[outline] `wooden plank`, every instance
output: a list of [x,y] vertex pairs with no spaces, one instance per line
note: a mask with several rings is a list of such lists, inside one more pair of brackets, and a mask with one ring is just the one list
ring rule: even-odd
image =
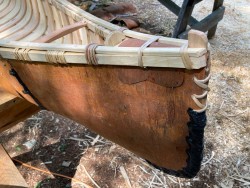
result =
[[[98,59],[98,64],[101,65],[129,66],[138,66],[138,48],[131,47],[119,47],[115,48],[117,53],[115,56],[111,48],[114,47],[103,47],[101,46],[96,49],[96,55]],[[160,49],[152,48],[148,48],[144,50],[143,57],[143,62],[145,67],[161,67],[182,68],[186,68],[179,53],[179,48],[166,48]],[[206,49],[197,48],[197,50],[195,53],[195,49],[189,48],[188,53],[193,63],[193,69],[199,69],[206,66],[206,59],[204,53],[202,56],[194,57],[197,52],[199,53],[202,52],[206,53]],[[85,53],[69,52],[64,52],[65,61],[69,64],[87,64],[85,56]],[[41,51],[33,50],[29,52],[30,61],[43,62],[47,63],[46,55],[46,51]],[[15,59],[14,49],[0,48],[1,56],[6,59]],[[123,50],[127,50],[129,49],[128,53],[124,53]],[[108,51],[112,52],[112,54],[104,53]],[[105,51],[105,48],[110,49]],[[18,61],[15,62],[19,65]],[[157,55],[161,53],[161,56]]]
[[1,144],[0,147],[0,188],[23,188],[28,187],[27,183],[25,181],[18,170],[5,150]]
[[[215,0],[214,2],[213,13],[215,11],[223,5],[224,0]],[[215,26],[210,29],[209,28],[208,34],[208,38],[211,39],[215,34],[217,27],[217,23]]]
[[195,0],[184,0],[181,10],[179,14],[177,22],[174,30],[173,35],[172,37],[177,38],[179,34],[185,31],[187,27],[188,22],[194,8],[195,2]]
[[180,34],[178,37],[183,39],[187,38],[188,34],[188,32],[192,29],[199,30],[205,32],[209,30],[211,28],[218,24],[218,22],[222,20],[225,10],[225,6],[224,8],[223,6],[218,9],[202,20],[197,24],[195,25],[190,29]]
[[10,128],[18,123],[23,120],[34,114],[39,111],[39,108],[36,106],[22,99],[7,93],[0,91],[0,132],[2,132]]
[[[175,3],[171,0],[158,0],[160,3],[166,7],[172,12],[176,15],[178,16],[181,10],[181,8]],[[198,20],[191,16],[188,22],[188,23],[190,26],[194,25],[198,23]]]

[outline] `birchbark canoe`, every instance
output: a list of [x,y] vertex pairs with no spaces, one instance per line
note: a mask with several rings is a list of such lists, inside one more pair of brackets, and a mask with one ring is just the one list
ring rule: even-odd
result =
[[65,0],[0,0],[0,91],[19,97],[43,109],[49,110],[69,118],[84,125],[93,131],[137,154],[155,167],[167,173],[182,177],[190,178],[195,176],[200,168],[202,157],[204,128],[206,124],[207,95],[209,90],[208,83],[210,76],[210,60],[209,45],[206,35],[200,31],[190,30],[188,40],[168,38],[139,33],[112,24],[96,17],[82,10]]

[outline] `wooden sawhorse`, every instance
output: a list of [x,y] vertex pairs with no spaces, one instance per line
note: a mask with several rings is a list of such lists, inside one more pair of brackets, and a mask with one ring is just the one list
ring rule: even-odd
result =
[[[209,15],[200,21],[191,16],[195,5],[203,0],[184,0],[182,6],[183,7],[180,7],[171,0],[157,0],[161,3],[166,7],[172,12],[178,16],[178,18],[172,37],[177,38],[181,38],[183,39],[187,38],[188,32],[192,29],[201,30],[199,31],[207,32],[208,30],[208,38],[211,39],[215,34],[217,27],[218,22],[222,20],[224,15],[225,9],[223,5],[224,0],[214,0],[214,3],[213,12]],[[191,28],[187,30],[187,26],[188,24]]]
[[[8,129],[37,112],[40,111],[38,107],[22,99],[7,93],[0,90],[0,133]],[[9,156],[0,143],[0,188],[24,188],[28,187],[28,186]]]

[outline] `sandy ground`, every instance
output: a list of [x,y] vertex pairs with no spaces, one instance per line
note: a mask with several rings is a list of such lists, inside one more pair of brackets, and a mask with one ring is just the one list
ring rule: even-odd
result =
[[[206,129],[205,155],[201,170],[197,177],[189,180],[172,177],[150,168],[140,159],[128,151],[92,133],[83,126],[50,112],[42,111],[0,135],[0,140],[13,158],[15,156],[24,162],[42,169],[67,175],[75,178],[90,185],[95,186],[88,176],[92,178],[100,187],[128,187],[121,173],[121,167],[125,168],[132,187],[211,187],[215,188],[250,187],[250,109],[250,63],[250,0],[225,0],[226,11],[224,20],[220,23],[215,38],[210,40],[213,58],[212,65],[212,78],[210,84],[211,91],[209,95],[208,123]],[[140,21],[149,26],[160,34],[171,35],[176,19],[174,15],[168,11],[156,1],[146,0],[130,0],[138,7]],[[31,169],[18,165],[18,168],[28,183],[30,187],[84,187],[79,183],[51,175],[47,175]],[[204,0],[195,10],[193,15],[200,19],[212,10],[211,0]],[[22,144],[33,139],[37,141],[35,147],[29,150]],[[72,162],[68,168],[62,166],[63,160]],[[175,1],[180,4],[182,0]]]

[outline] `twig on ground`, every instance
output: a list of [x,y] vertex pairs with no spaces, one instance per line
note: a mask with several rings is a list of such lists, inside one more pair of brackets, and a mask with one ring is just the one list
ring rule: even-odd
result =
[[226,118],[234,123],[239,126],[244,127],[244,126],[240,124],[233,120],[229,117],[220,112],[218,112],[218,113]]
[[99,141],[100,135],[97,135],[95,139],[91,142],[92,147],[93,146]]
[[83,167],[84,171],[93,184],[98,188],[100,188],[100,187],[93,179],[87,171],[84,165],[82,164],[81,166]]
[[126,183],[127,187],[132,188],[132,186],[126,171],[124,167],[122,166],[121,165],[120,170],[122,175]]
[[213,158],[215,154],[212,150],[212,152],[211,157],[205,162],[201,164],[204,165],[205,165],[209,163]]

